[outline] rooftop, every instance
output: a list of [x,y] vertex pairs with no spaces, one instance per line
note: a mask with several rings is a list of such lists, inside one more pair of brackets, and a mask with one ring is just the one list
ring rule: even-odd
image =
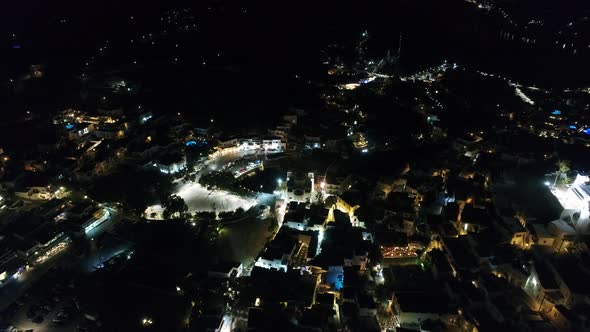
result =
[[263,303],[272,303],[289,302],[291,301],[303,304],[308,307],[312,304],[315,292],[317,280],[316,277],[303,275],[298,271],[291,271],[286,273],[257,267],[253,267],[251,274],[252,285],[251,292],[254,297],[251,302],[253,303],[256,298],[261,298]]
[[445,239],[445,244],[451,253],[458,266],[461,268],[468,269],[475,268],[479,266],[478,258],[474,255],[473,250],[468,241],[467,237],[459,237],[457,238],[449,238]]
[[457,314],[457,308],[451,304],[449,300],[441,294],[423,293],[395,293],[395,300],[399,306],[402,312],[428,313],[451,314]]
[[486,226],[491,224],[491,219],[489,215],[485,209],[479,208],[469,204],[465,206],[461,214],[461,221],[464,223],[475,224],[480,225],[484,225]]
[[541,285],[546,289],[555,289],[559,288],[559,285],[552,270],[550,266],[547,262],[541,261],[535,261],[534,266],[540,281]]

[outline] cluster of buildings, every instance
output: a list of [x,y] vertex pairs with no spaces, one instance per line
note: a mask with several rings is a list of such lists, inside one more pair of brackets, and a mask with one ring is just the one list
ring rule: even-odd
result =
[[68,109],[63,111],[58,115],[53,118],[53,124],[62,126],[67,138],[71,140],[79,140],[84,138],[88,135],[96,139],[107,139],[111,140],[123,138],[128,128],[129,124],[120,120],[121,111],[105,112],[98,115],[92,115],[78,110]]
[[124,138],[129,126],[118,112],[106,112],[95,115],[69,109],[53,117],[53,123],[57,128],[56,135],[37,146],[39,152],[31,154],[26,151],[4,150],[1,167],[0,190],[2,194],[0,213],[0,283],[5,284],[16,279],[28,280],[32,275],[43,273],[37,267],[54,263],[57,257],[69,247],[72,240],[80,237],[89,239],[96,234],[96,229],[104,226],[114,219],[117,213],[116,208],[95,202],[84,193],[73,186],[72,182],[84,181],[96,176],[105,174],[126,156],[126,148],[116,143]]
[[556,141],[563,144],[585,147],[590,147],[590,119],[587,113],[589,106],[586,100],[587,92],[582,89],[576,90],[568,90],[561,94],[555,94],[540,88],[516,86],[517,92],[522,99],[527,101],[527,108],[524,112],[503,111],[501,115],[510,122],[513,129],[529,133],[548,141]]
[[[298,329],[323,331],[332,326],[345,326],[351,330],[374,331],[389,329],[402,331],[437,330],[467,331],[524,330],[588,330],[587,314],[589,307],[590,291],[583,280],[588,277],[590,252],[584,226],[588,211],[588,177],[580,175],[562,195],[564,211],[559,219],[548,223],[540,223],[523,213],[497,205],[492,172],[474,162],[490,147],[482,135],[473,134],[471,139],[459,139],[449,147],[449,152],[458,157],[445,163],[446,168],[427,166],[405,166],[393,176],[381,176],[375,181],[335,168],[333,176],[320,177],[310,174],[290,172],[286,180],[299,179],[281,188],[308,189],[312,197],[286,195],[286,209],[281,228],[260,253],[248,280],[256,285],[248,295],[248,328],[261,330],[281,317]],[[498,155],[502,161],[515,161]]]
[[263,330],[278,322],[265,320],[276,315],[276,305],[284,304],[286,319],[285,324],[291,324],[301,330],[315,330],[322,331],[330,326],[334,326],[354,320],[353,326],[362,327],[364,331],[380,331],[376,316],[377,306],[372,296],[365,293],[360,285],[361,276],[367,273],[370,248],[371,244],[366,229],[353,226],[347,213],[343,212],[334,204],[309,203],[292,201],[288,205],[283,224],[279,231],[261,252],[248,278],[253,285],[245,301],[252,304],[248,311],[248,329]]
[[97,227],[106,225],[116,216],[116,210],[96,203],[89,200],[75,203],[67,199],[53,199],[27,211],[8,209],[3,211],[0,226],[1,233],[0,240],[1,256],[0,267],[0,280],[3,284],[20,277],[24,272],[32,270],[41,265],[45,264],[67,248],[72,240],[78,237],[90,237],[95,236],[93,232]]
[[[540,99],[535,90],[512,84],[517,96],[527,104],[522,114],[497,108],[503,125],[498,130],[468,130],[449,139],[436,111],[445,109],[438,98],[442,77],[459,66],[448,63],[387,84],[424,84],[424,95],[395,104],[415,116],[424,128],[406,132],[408,137],[396,137],[377,114],[368,114],[357,103],[356,93],[370,86],[380,95],[390,76],[376,73],[382,65],[364,60],[359,62],[364,72],[336,78],[344,67],[339,64],[328,72],[337,83],[324,90],[325,109],[312,115],[298,108],[285,115],[270,129],[227,134],[212,121],[208,128],[197,128],[183,121],[181,116],[157,116],[138,107],[132,111],[102,110],[92,113],[67,108],[52,119],[58,136],[38,146],[39,153],[19,155],[0,147],[0,287],[52,262],[77,239],[89,239],[117,218],[117,205],[98,204],[79,189],[124,165],[138,171],[151,169],[176,180],[224,156],[240,157],[251,154],[264,154],[267,161],[251,160],[233,173],[235,179],[271,164],[274,157],[331,159],[308,167],[291,167],[275,191],[277,210],[262,206],[271,218],[280,210],[279,229],[272,233],[252,265],[220,261],[208,267],[207,278],[224,281],[226,297],[238,297],[248,331],[278,330],[276,326],[288,326],[297,331],[467,331],[590,330],[590,288],[586,280],[590,279],[590,177],[581,172],[568,186],[551,186],[551,191],[564,209],[556,220],[539,222],[503,197],[504,169],[549,160],[555,156],[515,148],[512,140],[517,132],[582,147],[590,146],[590,122],[582,98],[573,91],[566,100]],[[230,304],[225,315],[200,313],[196,324],[213,331],[225,330],[232,321]],[[122,94],[133,89],[124,81],[116,81],[111,88]],[[358,51],[363,60],[368,36],[365,31]],[[170,23],[185,14],[172,12],[161,21]],[[145,328],[155,323],[149,317],[140,321]],[[374,157],[373,152],[385,154],[385,159],[361,159]],[[411,156],[406,146],[422,150]],[[175,295],[186,296],[178,285]],[[191,226],[205,221],[192,218]],[[238,281],[240,294],[231,288]],[[437,143],[436,149],[427,149],[429,143]],[[395,158],[406,159],[399,167]],[[191,272],[182,281],[192,280]]]

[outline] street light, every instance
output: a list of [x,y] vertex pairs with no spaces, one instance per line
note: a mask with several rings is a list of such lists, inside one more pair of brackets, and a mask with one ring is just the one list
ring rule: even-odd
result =
[[550,182],[549,181],[545,181],[544,183],[545,184],[543,185],[550,186]]
[[282,185],[282,180],[280,177],[277,181],[279,186]]

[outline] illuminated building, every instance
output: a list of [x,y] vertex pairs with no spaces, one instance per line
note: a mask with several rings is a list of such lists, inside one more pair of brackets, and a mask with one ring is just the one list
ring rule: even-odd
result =
[[426,293],[400,293],[393,294],[393,297],[391,308],[395,316],[395,319],[400,327],[413,328],[420,328],[421,324],[428,320],[440,320],[446,325],[456,325],[459,321],[460,315],[456,306],[452,305],[450,300],[446,298],[442,295]]
[[314,173],[309,173],[305,174],[303,173],[287,172],[287,201],[310,202],[311,200],[314,187]]
[[285,149],[286,148],[286,144],[278,137],[270,137],[268,138],[263,138],[262,141],[262,148],[265,150],[277,151],[281,151]]
[[286,148],[286,141],[279,135],[272,136],[266,136],[260,137],[256,136],[252,137],[240,137],[222,138],[218,140],[217,144],[214,148],[215,152],[209,155],[209,159],[213,159],[228,154],[242,152],[254,152],[262,150],[269,153],[276,153],[284,151]]
[[576,232],[586,234],[590,232],[590,178],[586,175],[578,174],[572,184],[565,190],[556,187],[552,191],[564,209],[560,218],[552,222],[554,228],[560,230],[564,233]]
[[316,256],[317,253],[319,232],[309,231],[300,231],[286,227],[282,227],[276,236],[264,250],[260,255],[255,264],[256,266],[267,269],[272,269],[286,272],[288,268],[298,268],[306,266],[309,260]]
[[376,234],[376,238],[383,258],[387,259],[406,258],[417,258],[419,252],[422,252],[425,248],[424,244],[417,242],[409,242],[405,233],[393,231],[381,231]]
[[65,128],[68,130],[68,139],[71,140],[77,140],[81,138],[94,131],[95,129],[95,125],[93,124],[67,124]]
[[140,124],[144,124],[148,122],[149,120],[153,118],[153,116],[152,112],[146,112],[148,113],[144,113],[139,116],[139,122]]
[[12,280],[18,278],[19,275],[27,269],[28,265],[26,261],[18,256],[14,251],[10,250],[0,254],[0,287],[4,286]]
[[290,264],[291,260],[295,253],[297,248],[297,240],[287,236],[278,236],[267,246],[258,258],[255,264],[255,266],[267,269],[271,269],[286,272]]
[[106,208],[100,208],[100,209],[94,212],[90,218],[85,221],[82,225],[86,234],[87,234],[95,228],[107,220],[110,219],[111,215],[110,211]]
[[159,160],[152,163],[152,166],[156,168],[161,172],[167,174],[174,174],[182,170],[186,167],[186,161],[185,157],[180,154],[167,154],[159,159]]
[[339,195],[348,190],[352,182],[352,176],[349,174],[343,174],[334,172],[326,172],[326,175],[324,179],[320,184],[325,194],[335,195]]
[[295,201],[288,203],[288,210],[283,219],[283,225],[295,229],[302,231],[312,230],[313,231],[323,231],[328,218],[328,209],[324,208],[324,206],[315,204],[308,209],[306,208],[305,204],[300,204]]

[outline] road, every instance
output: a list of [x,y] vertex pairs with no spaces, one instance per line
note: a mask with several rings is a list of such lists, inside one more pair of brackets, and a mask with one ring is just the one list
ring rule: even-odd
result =
[[14,280],[0,288],[0,309],[2,310],[14,302],[31,286],[45,275],[50,269],[58,264],[62,260],[65,255],[62,253],[42,264],[22,273],[18,279]]

